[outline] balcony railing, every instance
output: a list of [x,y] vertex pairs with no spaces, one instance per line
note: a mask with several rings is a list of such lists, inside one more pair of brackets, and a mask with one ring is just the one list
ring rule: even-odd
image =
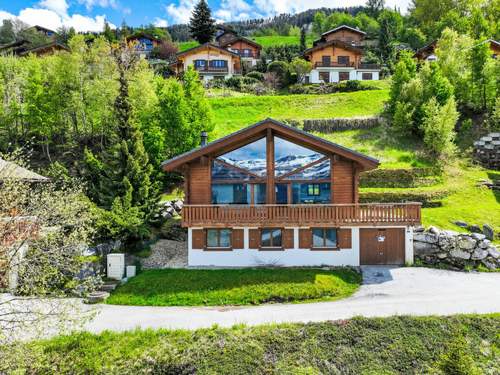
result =
[[378,64],[374,64],[360,63],[358,67],[358,69],[370,69],[377,70],[381,68],[382,67]]
[[273,227],[294,226],[329,225],[335,226],[350,225],[413,225],[420,224],[421,218],[421,203],[392,203],[390,204],[345,204],[291,205],[187,205],[183,206],[182,221],[183,226],[210,226],[214,227],[237,226],[269,226]]
[[315,67],[353,67],[355,66],[354,62],[343,63],[335,62],[316,62],[315,65]]
[[227,66],[223,67],[204,66],[203,66],[199,66],[194,68],[199,72],[220,72],[224,73],[228,72],[228,68]]

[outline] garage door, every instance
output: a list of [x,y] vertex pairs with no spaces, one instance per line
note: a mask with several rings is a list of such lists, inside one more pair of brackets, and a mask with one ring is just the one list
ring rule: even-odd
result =
[[404,228],[369,228],[371,229],[360,228],[360,265],[400,265],[405,263],[405,232]]

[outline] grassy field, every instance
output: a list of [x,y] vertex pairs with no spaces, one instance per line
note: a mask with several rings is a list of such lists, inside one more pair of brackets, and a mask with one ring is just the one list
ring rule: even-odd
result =
[[306,119],[378,115],[383,109],[383,102],[388,99],[388,90],[370,90],[347,93],[342,93],[323,95],[287,95],[265,96],[250,96],[215,98],[209,98],[214,114],[215,130],[210,134],[211,139],[216,139],[269,117],[279,120],[290,119],[299,120]]
[[500,367],[500,314],[443,317],[417,317],[359,318],[335,322],[270,325],[254,327],[239,326],[225,329],[215,327],[196,331],[141,330],[119,333],[107,332],[97,335],[82,333],[26,344],[24,357],[8,349],[2,359],[0,366],[13,365],[4,373],[77,374],[303,374],[344,374],[348,375],[403,374],[497,374]]
[[361,281],[361,276],[356,272],[349,269],[327,270],[305,268],[295,269],[291,268],[275,269],[257,268],[259,269],[193,270],[186,270],[180,269],[144,271],[127,283],[116,289],[106,303],[111,304],[163,306],[229,305],[242,305],[259,304],[269,302],[296,302],[324,300],[333,300],[347,297],[356,291]]

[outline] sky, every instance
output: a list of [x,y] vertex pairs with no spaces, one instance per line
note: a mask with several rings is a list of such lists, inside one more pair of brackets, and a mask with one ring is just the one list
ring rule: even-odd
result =
[[[17,17],[26,23],[32,25],[36,24],[55,30],[62,26],[73,27],[78,31],[102,31],[106,19],[112,27],[119,26],[124,21],[131,26],[139,26],[153,23],[158,26],[165,26],[181,23],[187,23],[193,7],[197,0],[145,0],[139,1],[126,0],[0,0],[0,20]],[[367,0],[222,0],[218,1],[208,0],[212,13],[213,18],[220,22],[242,20],[256,18],[267,17],[282,13],[297,13],[311,8],[328,7],[341,7],[363,5]],[[411,0],[386,0],[386,6],[391,7],[397,6],[402,12],[406,11],[408,4]]]

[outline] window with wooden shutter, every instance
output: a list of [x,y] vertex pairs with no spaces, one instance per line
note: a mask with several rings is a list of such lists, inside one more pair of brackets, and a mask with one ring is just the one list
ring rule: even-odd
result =
[[348,249],[352,248],[352,230],[349,228],[342,228],[337,230],[337,235],[338,247],[342,249]]
[[311,232],[312,238],[312,248],[317,249],[338,249],[337,232],[337,228],[312,228]]
[[232,230],[228,228],[223,229],[206,229],[206,236],[205,249],[232,249]]

